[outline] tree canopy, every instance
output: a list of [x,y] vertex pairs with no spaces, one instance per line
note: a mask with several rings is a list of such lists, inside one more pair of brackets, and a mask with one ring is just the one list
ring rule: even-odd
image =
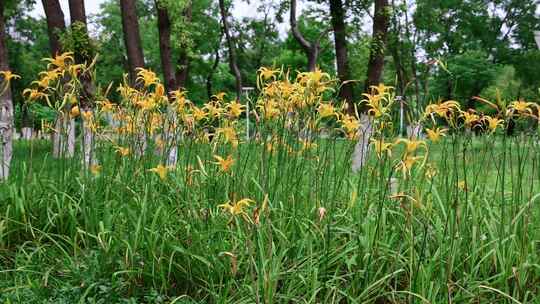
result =
[[[468,106],[474,106],[470,98],[479,95],[492,96],[496,86],[507,98],[537,100],[540,83],[540,52],[534,40],[534,31],[540,29],[540,19],[537,13],[538,5],[531,1],[500,0],[496,1],[476,0],[448,0],[442,1],[410,0],[393,0],[388,2],[379,14],[374,12],[376,1],[362,0],[337,1],[313,0],[298,0],[297,27],[304,39],[320,44],[315,66],[338,77],[338,68],[344,64],[335,50],[347,51],[346,71],[340,80],[363,84],[367,80],[371,54],[378,55],[382,63],[380,81],[396,87],[400,95],[419,103],[440,99],[455,99]],[[157,8],[167,12],[170,20],[170,42],[172,70],[194,102],[202,103],[211,95],[223,91],[235,96],[235,75],[231,72],[230,53],[233,49],[243,87],[256,87],[256,71],[262,66],[283,67],[293,74],[306,69],[309,60],[301,41],[296,38],[289,21],[290,0],[245,1],[254,12],[248,17],[239,15],[234,9],[243,0],[223,1],[230,13],[228,19],[229,37],[224,33],[218,1],[208,0],[195,1],[135,0],[137,19],[140,25],[141,50],[144,55],[144,65],[163,77],[163,68],[159,41]],[[41,58],[50,57],[46,19],[27,12],[40,9],[41,3],[26,1],[7,1],[5,9],[9,55],[13,72],[23,77],[13,85],[14,99],[17,110],[22,106],[22,91],[45,65]],[[104,87],[122,82],[124,73],[128,73],[129,61],[124,41],[121,8],[117,0],[106,0],[97,12],[88,12],[91,44],[81,46],[73,34],[74,28],[68,27],[60,34],[65,43],[92,49],[91,55],[98,54],[96,82]],[[380,43],[371,26],[378,15],[388,19],[387,42]],[[341,7],[341,15],[333,15],[341,19],[345,30],[335,41],[332,26],[340,23],[331,17],[332,8]],[[362,85],[354,86],[354,98],[359,102]],[[112,89],[110,99],[114,101],[116,93]],[[49,115],[43,109],[38,115]]]

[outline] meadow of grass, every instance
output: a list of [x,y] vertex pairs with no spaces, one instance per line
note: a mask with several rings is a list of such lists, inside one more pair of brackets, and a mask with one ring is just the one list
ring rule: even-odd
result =
[[[280,148],[271,155],[262,143],[241,144],[235,154],[234,173],[224,173],[213,163],[211,146],[189,142],[181,143],[179,165],[163,180],[148,170],[160,162],[152,157],[137,161],[123,158],[112,151],[103,151],[102,169],[97,176],[81,174],[79,161],[50,159],[50,143],[43,141],[19,142],[16,146],[14,177],[0,188],[0,248],[1,252],[0,299],[2,303],[133,303],[137,302],[214,303],[271,303],[294,302],[318,303],[531,303],[538,301],[540,279],[539,250],[539,146],[532,136],[499,137],[485,136],[479,137],[449,136],[442,142],[431,145],[428,165],[403,180],[392,164],[391,157],[379,159],[373,155],[369,164],[358,175],[350,172],[351,143],[345,140],[327,139],[317,141],[317,146],[296,155]],[[217,205],[245,198],[255,202],[232,215]],[[299,140],[288,136],[291,146]]]
[[[181,91],[168,98],[154,73],[140,70],[144,88],[119,87],[122,101],[118,106],[102,99],[94,112],[82,112],[73,104],[69,115],[78,118],[82,129],[95,135],[96,141],[89,162],[80,151],[72,157],[51,157],[51,142],[40,140],[16,142],[12,174],[7,182],[0,184],[0,303],[534,303],[540,303],[540,208],[540,149],[538,133],[532,131],[539,121],[533,104],[518,101],[503,109],[499,103],[497,117],[461,111],[457,103],[450,101],[428,106],[420,118],[430,139],[402,138],[395,133],[392,89],[381,85],[365,96],[370,128],[361,126],[362,118],[325,100],[334,81],[319,71],[301,74],[292,82],[284,72],[262,69],[259,78],[261,94],[252,113],[256,121],[252,139],[245,139],[242,105],[234,101],[226,103],[222,94],[200,108],[187,100]],[[372,129],[368,161],[356,172],[350,169],[356,142]],[[529,123],[509,136],[504,131],[510,120]],[[120,124],[107,126],[99,115],[112,112]],[[178,159],[171,163],[170,150],[177,147]],[[478,137],[464,130],[476,129],[484,133]],[[59,92],[47,87],[47,97]],[[56,109],[63,114],[65,103]],[[328,136],[318,137],[322,128]]]

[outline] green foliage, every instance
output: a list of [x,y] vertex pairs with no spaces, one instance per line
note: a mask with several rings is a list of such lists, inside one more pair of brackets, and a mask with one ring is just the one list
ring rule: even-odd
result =
[[21,76],[21,79],[12,82],[12,89],[15,104],[23,104],[22,92],[25,88],[29,87],[31,82],[35,78],[38,73],[44,69],[45,63],[42,59],[50,55],[45,21],[36,19],[32,17],[24,15],[13,15],[10,20],[13,25],[13,31],[17,33],[14,37],[8,36],[7,42],[10,62],[10,67],[14,73]]
[[[416,298],[437,303],[475,303],[533,303],[538,296],[540,275],[532,265],[539,259],[535,244],[538,237],[538,210],[532,207],[540,198],[536,190],[540,182],[537,137],[481,137],[475,139],[453,136],[438,144],[430,144],[430,163],[436,171],[416,169],[410,179],[397,181],[397,189],[388,189],[390,178],[398,176],[388,160],[372,156],[368,167],[355,176],[349,172],[350,143],[335,139],[319,140],[317,148],[306,157],[290,155],[282,148],[273,156],[266,154],[264,144],[243,144],[235,154],[240,175],[222,175],[209,160],[214,152],[212,146],[182,141],[180,165],[163,181],[147,170],[157,163],[152,156],[139,161],[122,159],[106,144],[100,152],[103,169],[97,178],[81,174],[78,161],[49,159],[47,142],[19,142],[16,146],[15,174],[9,183],[0,185],[0,292],[1,303],[171,303],[250,303],[256,301],[271,303],[285,301],[371,303],[386,301],[412,302]],[[257,203],[247,210],[250,217],[259,216],[257,225],[239,217],[234,218],[216,206],[232,196],[253,198]],[[283,133],[288,145],[298,148],[298,138]],[[455,280],[469,282],[458,290],[450,286]],[[452,151],[463,151],[463,156]]]
[[521,81],[518,79],[516,79],[515,70],[512,66],[502,66],[499,70],[493,82],[493,84],[485,88],[480,94],[480,96],[489,100],[495,100],[498,98],[505,100],[515,100],[524,96],[520,96],[522,85]]
[[69,52],[73,52],[79,62],[85,62],[90,63],[94,58],[96,54],[96,47],[88,34],[88,32],[85,24],[81,22],[76,22],[69,27],[68,27],[64,33],[60,33],[60,40],[63,47],[64,51]]
[[471,97],[476,96],[485,88],[493,83],[497,74],[500,73],[500,67],[492,62],[486,52],[470,50],[460,54],[448,57],[442,64],[446,67],[440,67],[435,77],[435,87],[433,93],[434,97],[442,97],[446,99],[453,99],[467,102]]
[[17,128],[23,128],[22,123],[25,118],[23,116],[23,107],[27,107],[29,117],[26,119],[29,119],[30,126],[37,130],[40,130],[43,122],[52,125],[57,115],[56,111],[47,106],[42,105],[37,103],[33,103],[28,105],[17,104],[15,107],[15,120]]

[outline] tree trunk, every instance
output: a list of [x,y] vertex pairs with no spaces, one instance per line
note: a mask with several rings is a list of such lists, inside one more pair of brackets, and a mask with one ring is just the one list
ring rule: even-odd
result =
[[[380,83],[384,65],[384,53],[387,39],[387,35],[389,23],[388,12],[388,0],[375,0],[375,7],[373,25],[373,36],[371,44],[367,75],[364,91],[370,93],[370,87]],[[360,138],[356,145],[353,157],[352,169],[355,173],[362,168],[366,162],[369,152],[369,143],[373,134],[372,123],[372,118],[365,113],[366,107],[365,105],[360,108],[360,120],[362,127],[359,133]]]
[[370,142],[373,135],[373,124],[372,119],[369,115],[362,113],[359,118],[360,128],[358,132],[359,138],[358,142],[356,143],[352,158],[352,172],[356,173],[366,164],[368,159],[370,147]]
[[228,47],[229,55],[229,63],[231,71],[235,78],[236,82],[235,86],[236,90],[236,98],[239,102],[242,92],[242,79],[240,71],[237,64],[237,58],[236,54],[235,45],[229,29],[228,18],[228,11],[225,5],[224,0],[219,0],[220,11],[222,19],[223,29],[227,43]]
[[[166,90],[169,93],[179,88],[172,62],[171,37],[171,23],[167,9],[164,4],[157,0],[155,0],[157,15],[159,38],[160,52],[162,67]],[[175,131],[177,130],[170,127],[177,124],[176,113],[169,105],[168,114],[168,118],[164,126],[163,136],[166,144],[165,148],[158,146],[156,152],[161,152],[158,150],[163,149],[166,155],[166,160],[165,162],[167,166],[176,166],[177,160],[177,144]]]
[[[81,89],[79,98],[79,102],[81,114],[81,132],[82,138],[81,142],[82,162],[83,169],[89,170],[91,165],[97,164],[97,160],[94,155],[95,145],[95,133],[92,125],[94,125],[95,87],[90,72],[86,72],[79,77],[81,85]],[[71,25],[74,30],[81,30],[79,34],[83,35],[84,39],[89,42],[86,13],[85,12],[84,0],[69,0],[69,7],[71,19]],[[75,58],[77,64],[88,64],[93,60],[90,49],[85,49],[91,47],[89,43],[80,46],[81,48],[75,50]],[[80,27],[73,27],[78,23]]]
[[86,27],[87,23],[87,20],[85,10],[84,0],[69,0],[69,8],[70,12],[71,24],[73,24],[76,22],[80,22],[84,24]]
[[68,110],[63,110],[57,113],[57,117],[55,121],[55,131],[52,136],[53,152],[53,158],[70,158],[74,156],[75,150],[75,121],[70,116]]
[[156,0],[155,3],[157,13],[157,17],[159,37],[159,41],[161,62],[163,73],[165,85],[167,92],[173,91],[177,89],[177,84],[172,61],[171,38],[171,24],[168,12],[166,7],[158,0]]
[[50,48],[51,54],[54,58],[57,54],[62,53],[62,48],[59,37],[59,33],[65,31],[65,26],[64,15],[61,8],[60,4],[58,0],[42,0],[42,2],[46,16],[48,32]]
[[320,40],[326,32],[324,32],[315,42],[310,42],[303,36],[298,27],[296,16],[297,4],[297,0],[291,0],[290,5],[290,23],[291,29],[293,36],[303,49],[305,53],[308,60],[307,70],[311,72],[316,70],[318,57],[320,50]]
[[348,54],[345,23],[345,13],[342,0],[330,0],[330,8],[332,19],[332,25],[334,33],[337,68],[338,76],[342,84],[340,88],[339,95],[340,99],[346,101],[350,110],[354,110],[353,95],[353,83],[351,82],[343,84],[345,82],[350,80],[350,70],[348,60]]
[[384,59],[388,28],[389,24],[389,9],[388,0],[375,0],[375,7],[373,25],[373,35],[371,44],[367,75],[364,91],[369,92],[371,86],[375,86],[380,83],[384,65]]
[[[13,151],[13,140],[14,120],[13,115],[14,115],[11,91],[9,84],[9,80],[4,79],[0,79],[0,181],[4,181],[8,179]],[[3,0],[0,4],[0,71],[9,71],[10,69],[8,61],[7,36],[5,29],[4,10],[4,4]]]
[[[74,122],[68,114],[70,109],[66,108],[59,112],[55,122],[55,131],[52,136],[53,152],[53,157],[57,158],[64,157],[70,157],[74,155],[75,133],[75,129]],[[59,34],[65,30],[65,26],[64,15],[58,0],[42,0],[43,7],[46,15],[49,38],[51,57],[55,57],[63,52],[63,48],[61,44]]]
[[137,68],[141,68],[144,67],[144,58],[139,28],[139,24],[136,11],[136,0],[120,0],[123,31],[128,60],[129,72],[131,83],[135,84],[137,76]]

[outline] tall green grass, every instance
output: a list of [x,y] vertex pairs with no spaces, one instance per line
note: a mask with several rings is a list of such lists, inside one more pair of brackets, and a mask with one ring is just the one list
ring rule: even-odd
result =
[[[280,133],[287,146],[279,145],[274,153],[267,149],[268,138],[241,144],[236,151],[222,145],[202,144],[186,137],[180,144],[180,161],[164,181],[148,170],[160,162],[150,153],[140,159],[121,157],[105,144],[99,146],[102,169],[97,177],[80,170],[80,160],[59,160],[50,158],[48,141],[17,142],[13,174],[8,183],[0,185],[0,303],[375,303],[540,303],[540,208],[540,147],[536,136],[449,136],[439,143],[430,145],[427,166],[415,168],[409,178],[403,179],[395,166],[400,150],[380,159],[372,154],[369,164],[355,175],[349,170],[353,143],[339,139],[318,139],[316,147],[303,151],[298,135],[291,130]],[[247,216],[232,216],[217,205],[245,198],[253,199],[256,203],[245,210]],[[213,163],[215,154],[224,156],[232,153],[236,161],[232,173],[224,173]]]

